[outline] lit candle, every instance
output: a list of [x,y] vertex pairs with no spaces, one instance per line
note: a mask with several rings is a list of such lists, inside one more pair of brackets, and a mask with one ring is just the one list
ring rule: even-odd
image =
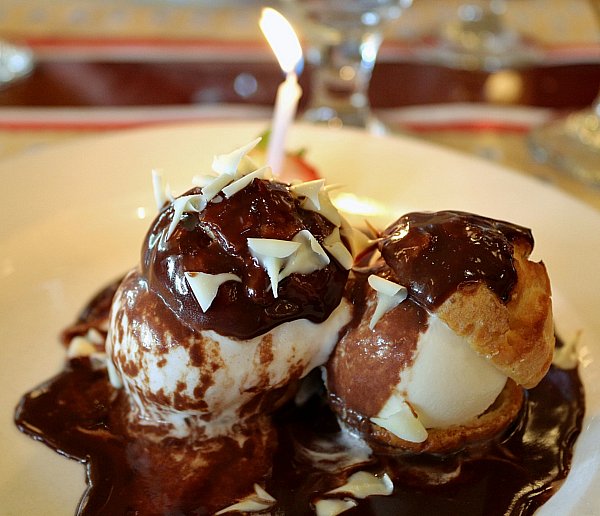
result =
[[297,81],[296,68],[302,59],[302,50],[298,39],[290,23],[277,11],[271,8],[263,8],[260,23],[260,27],[275,55],[282,69],[286,74],[286,80],[278,87],[267,154],[267,165],[270,165],[275,174],[280,173],[285,151],[285,142],[288,129],[294,118],[302,91]]

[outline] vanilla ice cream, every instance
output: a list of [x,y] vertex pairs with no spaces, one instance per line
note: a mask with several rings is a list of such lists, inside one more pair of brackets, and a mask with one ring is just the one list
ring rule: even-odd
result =
[[[393,394],[377,416],[382,420],[394,412],[394,400],[401,400],[406,402],[413,408],[424,428],[440,428],[464,424],[482,413],[493,403],[504,387],[508,377],[498,370],[486,359],[473,351],[466,339],[456,334],[436,316],[429,316],[427,330],[420,334],[412,365],[405,368],[400,374],[400,380],[394,389]],[[386,427],[385,422],[381,420],[380,425]]]
[[[341,340],[328,367],[327,381],[329,390],[348,411],[353,411],[404,440],[412,442],[423,442],[427,437],[429,429],[464,424],[481,414],[492,404],[504,387],[507,377],[485,358],[474,352],[465,338],[456,334],[442,321],[406,299],[391,307],[387,295],[367,286],[364,294],[366,301],[361,323],[350,328]],[[363,381],[364,370],[370,373]],[[384,312],[380,309],[382,305],[388,307]]]
[[170,424],[170,435],[181,437],[188,435],[191,424],[202,429],[206,436],[223,433],[247,415],[253,415],[259,407],[269,413],[286,394],[285,388],[327,360],[338,339],[339,330],[349,321],[351,311],[348,303],[344,300],[322,324],[303,319],[286,322],[257,337],[242,340],[220,334],[214,330],[194,331],[181,324],[174,332],[151,316],[139,318],[140,312],[135,306],[139,299],[139,292],[135,286],[139,279],[133,271],[125,280],[113,303],[110,346],[109,350],[140,423],[154,426],[157,422]]

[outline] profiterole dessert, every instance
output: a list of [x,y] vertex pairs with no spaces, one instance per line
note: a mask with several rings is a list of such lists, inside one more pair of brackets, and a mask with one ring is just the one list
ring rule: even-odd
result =
[[209,435],[221,434],[252,415],[269,413],[288,395],[288,388],[326,360],[350,314],[349,304],[342,297],[352,257],[339,236],[340,216],[329,201],[321,180],[287,186],[270,178],[268,168],[257,168],[245,160],[256,141],[230,154],[216,157],[213,164],[214,174],[203,178],[204,184],[163,205],[144,242],[141,263],[125,277],[114,298],[106,350],[114,365],[115,386],[123,385],[133,405],[132,423],[159,424],[162,432],[168,422],[173,436],[185,436],[191,431]]
[[[455,450],[467,443],[496,435],[515,420],[523,402],[523,388],[534,388],[547,372],[552,360],[554,347],[550,284],[544,265],[528,260],[533,248],[533,238],[530,231],[522,227],[463,212],[446,211],[434,213],[409,213],[384,230],[378,243],[379,256],[368,266],[358,269],[349,295],[357,308],[356,319],[339,343],[327,368],[327,382],[333,406],[346,424],[361,431],[378,443],[413,451],[443,452]],[[359,373],[365,370],[372,372],[368,377]]]
[[283,182],[249,159],[257,140],[230,153],[215,156],[210,173],[196,179],[194,187],[176,198],[153,176],[158,212],[143,241],[140,263],[90,301],[74,324],[62,333],[67,352],[64,371],[22,397],[15,415],[18,428],[66,456],[86,464],[86,490],[76,511],[79,515],[308,514],[331,516],[353,509],[355,514],[532,514],[566,477],[583,414],[583,390],[576,369],[561,369],[551,364],[554,343],[549,281],[543,264],[528,260],[534,244],[531,232],[519,226],[461,212],[410,213],[371,238],[353,229],[329,197],[330,188],[323,179]]

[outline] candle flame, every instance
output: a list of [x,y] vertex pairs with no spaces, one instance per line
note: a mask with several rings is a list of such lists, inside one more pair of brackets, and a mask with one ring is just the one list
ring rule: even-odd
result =
[[263,8],[259,24],[262,31],[273,51],[283,71],[287,73],[294,71],[299,62],[302,60],[302,51],[300,43],[296,34],[292,26],[284,16],[274,9],[270,8]]

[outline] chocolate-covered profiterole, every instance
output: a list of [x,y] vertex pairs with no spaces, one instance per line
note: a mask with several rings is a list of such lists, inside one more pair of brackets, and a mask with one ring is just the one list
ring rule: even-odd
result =
[[[517,416],[523,401],[522,387],[533,388],[546,373],[551,363],[554,345],[549,281],[543,264],[527,260],[533,248],[532,232],[519,226],[463,212],[446,211],[434,213],[409,213],[384,230],[378,245],[381,256],[368,267],[358,269],[349,294],[357,308],[354,322],[338,344],[327,369],[327,381],[333,406],[347,424],[358,429],[378,442],[415,451],[447,451],[459,448],[469,441],[491,436],[506,428]],[[357,373],[364,370],[374,373],[368,379]]]
[[[334,224],[315,211],[300,208],[301,200],[293,194],[288,185],[272,180],[256,179],[230,197],[222,196],[207,203],[203,209],[185,213],[169,235],[177,203],[180,199],[202,197],[202,188],[194,188],[166,207],[154,222],[144,242],[141,267],[136,280],[161,301],[157,318],[165,331],[169,330],[169,310],[185,323],[186,327],[195,331],[209,330],[240,339],[249,339],[263,334],[281,323],[304,318],[316,323],[322,323],[340,303],[348,271],[335,260],[330,260],[323,247],[306,258],[307,262],[301,266],[297,263],[299,270],[312,269],[307,273],[292,274],[291,254],[298,263],[297,248],[309,246],[320,247],[333,230]],[[234,274],[220,285],[209,309],[204,310],[193,294],[190,285],[196,272],[217,277],[221,274]],[[261,240],[275,247],[281,245],[287,267],[284,274],[278,269],[275,288],[264,262],[272,257],[260,258],[260,251],[254,252],[252,244]]]
[[412,213],[405,215],[385,230],[381,244],[381,254],[385,261],[392,269],[399,280],[410,289],[411,295],[419,304],[430,310],[434,310],[460,288],[472,283],[484,283],[504,304],[508,301],[517,278],[514,262],[514,244],[518,242],[523,245],[528,256],[533,248],[534,243],[531,231],[521,226],[459,211],[443,211],[434,213]]
[[245,419],[272,411],[288,394],[288,387],[326,361],[340,330],[350,320],[350,307],[342,297],[352,257],[340,235],[341,217],[329,200],[322,181],[286,185],[268,177],[268,168],[257,168],[245,157],[256,141],[232,153],[214,159],[214,174],[203,180],[205,184],[165,203],[149,230],[143,246],[141,265],[126,275],[113,300],[107,346],[109,365],[116,386],[123,385],[132,401],[132,424],[157,425],[164,434],[166,424],[171,425],[170,435],[179,437],[195,432],[205,436],[225,433]]

